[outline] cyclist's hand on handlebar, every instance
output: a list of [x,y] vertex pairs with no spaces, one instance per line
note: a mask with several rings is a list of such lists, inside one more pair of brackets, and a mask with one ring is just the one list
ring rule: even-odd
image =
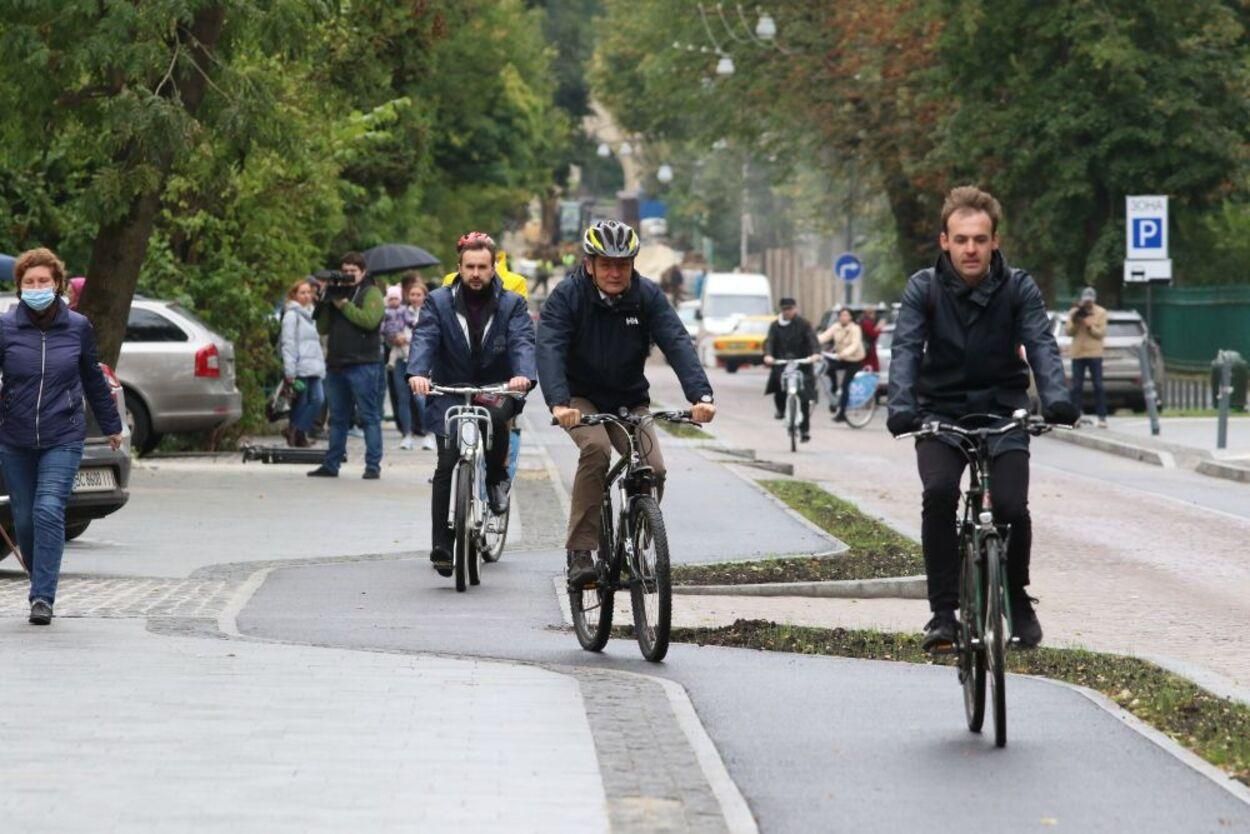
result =
[[425,396],[429,394],[431,385],[428,377],[414,376],[409,378],[409,384],[410,388],[415,395],[421,396]]
[[582,418],[582,413],[579,409],[565,406],[553,406],[552,411],[553,418],[560,426],[566,429],[570,429],[579,424]]
[[712,421],[716,412],[715,406],[709,403],[697,403],[692,405],[690,413],[692,421],[698,423],[708,423]]
[[814,363],[819,361],[822,357],[822,353],[816,353],[809,356],[810,361]]
[[887,419],[887,428],[893,436],[898,436],[921,428],[921,420],[919,416],[913,412],[909,411],[892,412]]
[[515,376],[508,381],[507,385],[510,390],[521,393],[528,392],[531,384],[529,378],[522,376]]
[[1068,400],[1061,400],[1051,404],[1045,411],[1044,418],[1047,422],[1065,425],[1074,425],[1080,418],[1080,410]]
[[763,363],[767,366],[771,366],[775,364],[775,360],[773,356],[769,355],[765,355],[763,358]]

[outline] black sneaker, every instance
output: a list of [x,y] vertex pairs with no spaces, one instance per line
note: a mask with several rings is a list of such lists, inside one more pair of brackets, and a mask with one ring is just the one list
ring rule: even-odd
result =
[[323,465],[306,473],[308,477],[336,478],[338,475],[337,471],[330,470]]
[[958,624],[953,610],[936,611],[925,628],[922,647],[926,651],[932,651],[952,648],[956,642],[958,630]]
[[779,410],[775,410],[774,419],[779,420],[783,419],[784,415],[783,411]]
[[800,442],[805,443],[810,442],[811,438],[810,433],[802,433],[800,437]]
[[366,468],[363,473],[362,479],[371,480],[375,480],[380,478],[380,469],[376,468]]
[[433,567],[442,577],[451,577],[453,570],[453,558],[449,550],[441,547],[435,546],[430,553],[430,560]]
[[488,485],[487,489],[488,501],[492,513],[501,516],[507,512],[509,504],[509,499],[510,481],[505,478],[496,484]]
[[833,422],[844,423],[848,422],[845,413],[840,410],[833,416]]
[[1043,634],[1039,621],[1033,609],[1033,605],[1037,600],[1022,592],[1012,595],[1011,605],[1012,625],[1012,633],[1021,648],[1032,648],[1038,646],[1042,640]]
[[568,562],[567,575],[568,583],[572,588],[584,590],[596,587],[598,580],[598,575],[590,550],[573,550],[568,552]]
[[32,602],[29,617],[29,623],[36,625],[49,625],[53,617],[53,612],[52,605],[43,599],[37,599]]

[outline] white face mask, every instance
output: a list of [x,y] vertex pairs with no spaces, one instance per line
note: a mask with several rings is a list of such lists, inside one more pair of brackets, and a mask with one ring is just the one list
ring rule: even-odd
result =
[[788,326],[792,323],[793,319],[786,320],[783,316],[779,314],[777,321],[780,326],[784,327]]

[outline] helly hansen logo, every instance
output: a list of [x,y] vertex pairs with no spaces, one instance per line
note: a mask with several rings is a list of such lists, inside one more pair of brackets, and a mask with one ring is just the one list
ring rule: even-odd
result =
[[626,326],[627,325],[637,326],[641,323],[637,317],[630,316],[625,319]]

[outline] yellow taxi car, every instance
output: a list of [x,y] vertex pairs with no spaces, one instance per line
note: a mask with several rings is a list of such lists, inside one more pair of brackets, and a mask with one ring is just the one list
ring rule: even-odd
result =
[[763,364],[764,344],[770,326],[776,316],[742,316],[731,332],[713,338],[713,351],[717,364],[726,368],[727,372],[734,373],[742,366]]

